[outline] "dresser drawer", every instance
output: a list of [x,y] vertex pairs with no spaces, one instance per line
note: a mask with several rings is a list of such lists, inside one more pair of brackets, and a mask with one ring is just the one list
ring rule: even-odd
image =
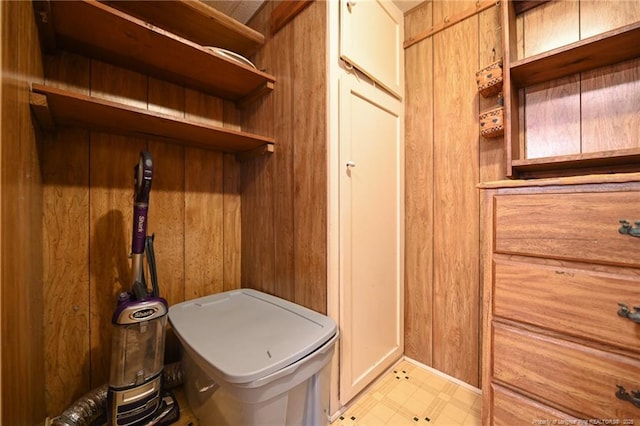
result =
[[503,256],[494,256],[494,315],[535,325],[565,333],[614,345],[640,352],[640,325],[617,314],[619,301],[631,307],[640,304],[640,270],[636,275],[620,268],[610,268],[606,271],[571,268],[567,263],[555,265],[507,259]]
[[493,324],[493,380],[504,382],[545,400],[552,401],[560,407],[568,407],[590,418],[599,419],[633,419],[640,425],[640,408],[616,397],[617,385],[621,385],[629,392],[640,389],[640,361],[638,360],[546,336],[539,335],[502,324]]
[[577,419],[567,414],[530,399],[497,385],[492,385],[493,397],[493,407],[492,418],[490,424],[494,426],[533,425],[551,425],[556,424],[577,425]]
[[496,195],[494,199],[495,205],[495,251],[500,253],[519,254],[541,257],[619,265],[640,266],[640,238],[618,233],[619,219],[625,219],[632,223],[636,220],[640,220],[640,192],[592,192],[588,193]]

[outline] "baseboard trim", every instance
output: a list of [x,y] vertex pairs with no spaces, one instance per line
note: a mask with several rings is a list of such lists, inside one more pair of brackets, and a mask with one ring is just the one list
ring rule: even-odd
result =
[[482,390],[463,381],[427,365],[408,357],[404,355],[403,359],[408,362],[425,369],[439,376],[444,378],[480,395],[482,394]]

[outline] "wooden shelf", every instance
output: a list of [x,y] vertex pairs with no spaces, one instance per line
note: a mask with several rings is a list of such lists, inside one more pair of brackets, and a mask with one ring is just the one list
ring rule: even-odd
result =
[[560,78],[624,61],[640,57],[640,21],[632,24],[592,37],[537,55],[521,60],[515,61],[510,64],[511,78],[517,86],[522,87]]
[[235,102],[240,106],[251,102],[273,90],[275,78],[267,73],[256,70],[247,65],[239,64],[202,46],[101,3],[91,0],[69,1],[42,1],[34,1],[36,16],[44,46],[51,48],[61,48],[109,62],[149,75],[202,91]]
[[[521,160],[512,160],[512,166],[519,177],[527,178],[530,177],[544,177],[549,174],[555,176],[563,175],[557,170],[566,170],[568,175],[592,173],[630,172],[637,171],[640,163],[640,148],[634,148],[632,149],[625,149],[549,157]],[[582,173],[578,173],[577,170],[582,170]]]
[[224,48],[246,56],[252,55],[260,47],[265,43],[265,36],[199,0],[174,0],[170,1],[162,0],[129,1],[115,0],[102,0],[102,2],[144,21],[166,30],[179,36],[204,46],[212,46]]
[[241,159],[273,151],[274,139],[248,133],[191,121],[182,118],[159,113],[81,94],[33,83],[30,102],[32,110],[39,124],[46,130],[53,130],[56,125],[80,127],[105,132],[145,138],[159,139],[169,142],[234,153]]
[[[535,3],[507,0],[502,3],[502,22],[504,45],[504,80],[503,84],[504,114],[504,140],[506,156],[506,176],[512,178],[525,178],[578,175],[588,173],[632,172],[640,171],[640,150],[634,148],[617,150],[531,159],[526,159],[525,147],[526,143],[526,124],[523,118],[522,89],[530,86],[597,69],[634,59],[640,58],[640,22],[635,22],[543,53],[517,60],[518,52],[517,15],[520,11],[520,3]],[[549,3],[545,1],[539,4]]]

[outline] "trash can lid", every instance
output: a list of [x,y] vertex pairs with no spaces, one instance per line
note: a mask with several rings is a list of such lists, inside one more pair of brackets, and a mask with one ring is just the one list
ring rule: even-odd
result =
[[315,351],[335,335],[337,331],[337,325],[331,318],[291,302],[251,289],[239,289],[216,294],[180,303],[169,308],[169,320],[182,343],[188,346],[208,363],[219,376],[230,383],[248,383],[266,376],[296,362]]

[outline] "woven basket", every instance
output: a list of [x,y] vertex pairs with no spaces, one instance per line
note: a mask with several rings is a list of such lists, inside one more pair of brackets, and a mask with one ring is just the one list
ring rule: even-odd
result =
[[504,107],[499,107],[480,114],[480,135],[486,138],[493,138],[503,136],[504,132]]
[[484,68],[476,72],[476,80],[478,85],[478,89],[481,95],[486,98],[497,94],[502,90],[503,82],[503,67],[501,60],[491,64]]

